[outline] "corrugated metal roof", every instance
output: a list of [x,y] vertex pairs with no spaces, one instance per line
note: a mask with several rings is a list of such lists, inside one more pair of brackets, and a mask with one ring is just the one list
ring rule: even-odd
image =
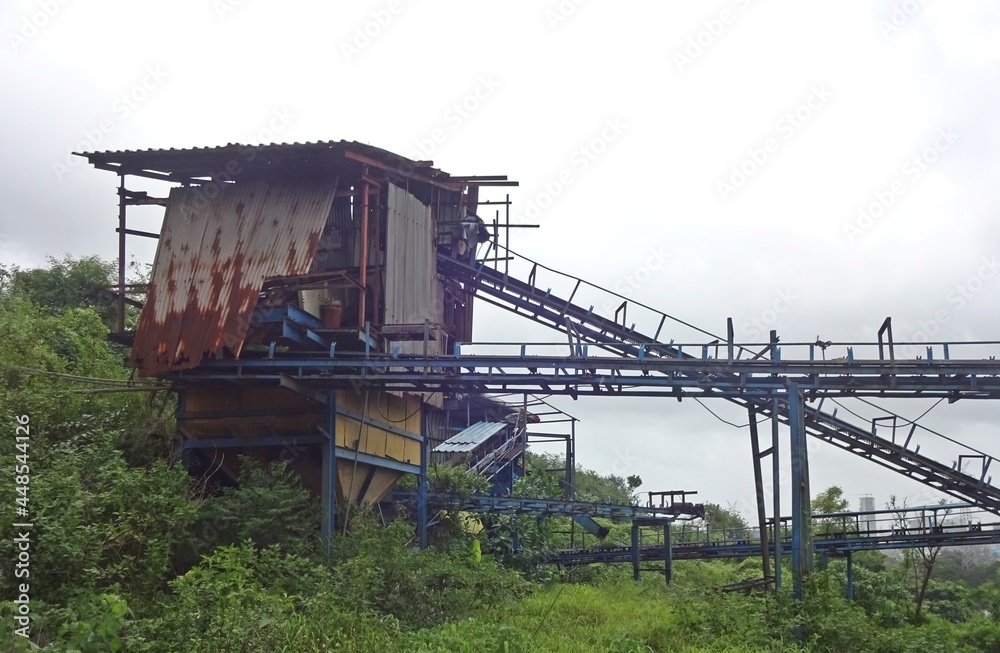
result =
[[478,422],[458,433],[436,447],[433,451],[453,453],[473,451],[484,443],[491,437],[508,425],[502,422]]
[[358,142],[343,140],[299,143],[281,143],[254,145],[236,143],[207,147],[83,152],[73,153],[87,158],[89,162],[99,168],[158,178],[166,177],[179,181],[188,179],[214,177],[238,168],[241,180],[257,174],[265,174],[272,178],[280,174],[327,174],[341,172],[345,164],[360,168],[361,164],[370,164],[405,177],[445,186],[453,190],[461,190],[466,184],[466,177],[451,178],[449,174],[433,167],[430,162],[413,160],[380,148]]
[[227,347],[238,357],[264,280],[271,277],[308,273],[333,201],[337,181],[282,183],[251,182],[222,186],[211,200],[203,189],[186,187],[171,189],[146,300],[140,317],[131,359],[144,376],[198,366],[203,357]]

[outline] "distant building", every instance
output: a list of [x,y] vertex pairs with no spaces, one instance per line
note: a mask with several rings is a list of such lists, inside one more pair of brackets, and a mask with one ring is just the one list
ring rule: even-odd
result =
[[[869,495],[864,495],[859,500],[859,512],[864,513],[875,512],[875,500],[873,496]],[[863,532],[868,532],[877,528],[875,521],[874,515],[863,515],[859,516],[859,525]]]

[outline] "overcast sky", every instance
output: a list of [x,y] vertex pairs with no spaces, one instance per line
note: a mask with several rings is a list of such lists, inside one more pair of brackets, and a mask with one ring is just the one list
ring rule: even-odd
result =
[[[507,174],[522,185],[510,190],[514,221],[542,226],[516,231],[513,249],[552,267],[613,289],[718,334],[732,316],[739,340],[760,342],[773,327],[785,342],[873,340],[884,317],[892,316],[897,341],[996,339],[1000,230],[996,225],[1000,99],[1000,7],[988,2],[864,2],[828,4],[745,0],[686,3],[581,1],[477,3],[394,0],[354,3],[181,0],[162,2],[37,0],[5,2],[1,11],[4,140],[0,260],[25,266],[42,265],[49,254],[116,256],[116,177],[67,156],[70,151],[205,146],[236,142],[356,140],[434,163],[451,174]],[[600,471],[642,475],[643,490],[694,489],[701,499],[749,511],[752,483],[747,430],[724,425],[700,406],[666,399],[556,401],[583,420],[578,429],[578,462]],[[892,493],[916,505],[936,500],[934,492],[816,441],[811,447],[813,492],[838,483],[856,508],[859,495],[873,493],[880,508]],[[1000,406],[939,405],[920,423],[994,453]],[[558,341],[558,335],[485,307],[477,313],[477,339]],[[927,438],[922,450],[949,464],[962,451]],[[911,419],[930,407],[925,401],[902,401],[890,406]],[[722,403],[708,406],[725,418],[742,424],[747,416]],[[692,343],[706,338],[672,325],[665,337]],[[139,261],[152,260],[150,242],[129,242]],[[159,227],[155,213],[129,224],[138,229]],[[870,418],[873,409],[850,400],[844,405]]]

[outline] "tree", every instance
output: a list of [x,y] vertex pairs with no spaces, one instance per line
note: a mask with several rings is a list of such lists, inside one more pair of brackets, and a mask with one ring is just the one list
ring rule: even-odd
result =
[[75,308],[93,308],[110,330],[115,328],[116,310],[115,301],[109,295],[100,293],[99,290],[113,283],[117,266],[114,262],[103,261],[96,256],[76,258],[67,256],[62,259],[48,258],[49,267],[24,270],[14,268],[7,273],[10,278],[9,289],[12,294],[21,296],[53,313]]
[[834,485],[819,493],[811,502],[811,507],[813,514],[829,514],[842,513],[847,511],[849,506],[849,502],[843,495],[843,490],[838,486]]
[[630,503],[637,503],[637,496],[635,491],[642,485],[642,478],[638,475],[629,475],[626,479],[627,488],[631,499]]
[[[904,564],[913,571],[914,588],[915,616],[919,617],[926,597],[929,583],[936,561],[943,548],[941,545],[926,547],[915,547],[904,552]],[[943,525],[949,514],[950,510],[934,511],[930,517],[926,518],[921,514],[918,525],[914,526],[910,523],[916,519],[907,519],[906,502],[897,503],[896,497],[892,494],[886,508],[896,512],[896,528],[916,528],[926,530]]]
[[[848,512],[849,502],[843,495],[843,490],[838,486],[834,485],[819,493],[811,502],[811,511],[813,515],[831,515]],[[828,536],[838,532],[843,533],[847,531],[850,526],[845,518],[826,517],[814,520],[814,533]]]
[[716,539],[732,539],[740,537],[744,537],[749,528],[745,519],[736,511],[723,508],[719,504],[705,503],[705,511],[704,524],[712,536],[716,536]]

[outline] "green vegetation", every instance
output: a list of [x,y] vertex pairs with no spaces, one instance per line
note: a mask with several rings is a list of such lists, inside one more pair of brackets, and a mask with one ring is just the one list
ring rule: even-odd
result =
[[[461,513],[437,515],[429,551],[416,551],[413,528],[402,518],[385,525],[375,512],[354,510],[347,531],[337,535],[331,559],[320,552],[317,504],[286,467],[242,461],[238,486],[223,489],[206,486],[173,463],[171,398],[163,392],[118,392],[129,377],[121,350],[106,341],[110,315],[90,291],[107,281],[112,267],[93,259],[64,259],[41,271],[0,270],[0,419],[11,436],[18,415],[30,415],[31,576],[14,578],[16,493],[8,480],[0,485],[0,559],[5,561],[0,583],[0,651],[159,652],[402,651],[1000,651],[1000,578],[991,555],[976,559],[957,551],[936,551],[933,566],[918,552],[893,563],[877,552],[855,556],[855,603],[844,600],[845,562],[837,559],[808,580],[805,602],[793,602],[785,589],[776,595],[719,592],[721,586],[760,576],[758,561],[680,561],[671,587],[650,571],[636,584],[627,566],[592,566],[569,571],[538,565],[545,552],[568,545],[569,520],[510,517],[484,519],[475,529]],[[578,468],[574,490],[581,500],[632,502],[639,479],[604,476]],[[558,456],[530,456],[528,476],[518,481],[516,492],[524,496],[561,497],[566,489],[542,470],[562,465]],[[482,481],[453,468],[429,473],[433,490],[470,494],[484,491]],[[13,633],[20,583],[30,582],[31,642]],[[705,522],[720,533],[748,527],[741,515],[709,505]],[[834,513],[845,508],[839,487],[818,494],[815,509]],[[612,524],[605,546],[628,541],[628,524]],[[0,457],[11,462],[19,452],[12,437],[0,439]]]

